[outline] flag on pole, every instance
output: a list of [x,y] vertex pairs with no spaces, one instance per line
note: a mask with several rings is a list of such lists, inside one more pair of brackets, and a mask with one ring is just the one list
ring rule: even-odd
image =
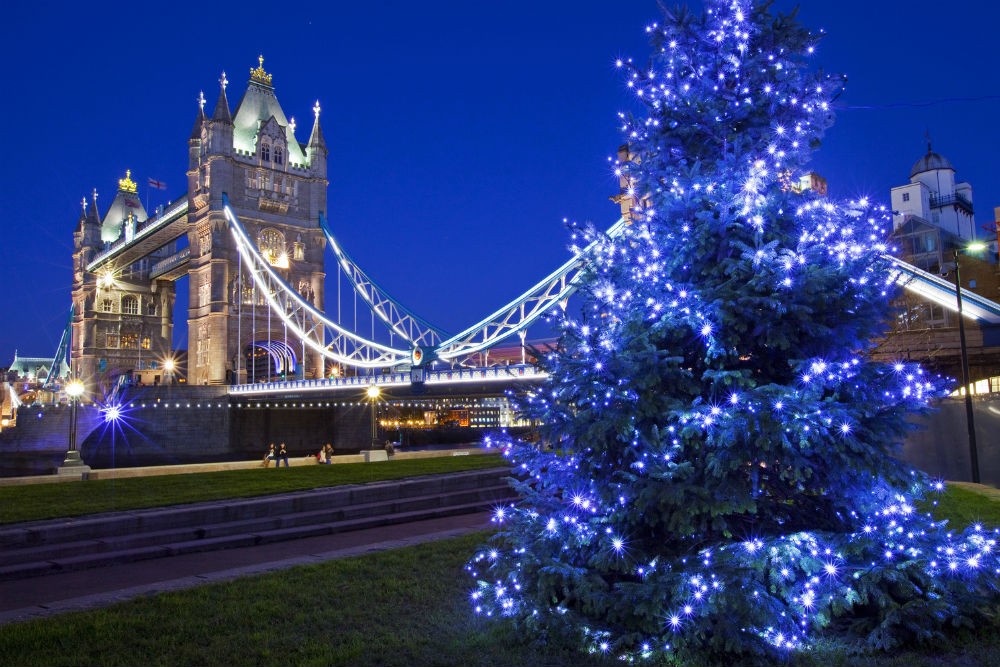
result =
[[148,178],[148,186],[155,189],[162,190],[167,190],[167,185],[163,182],[152,178]]

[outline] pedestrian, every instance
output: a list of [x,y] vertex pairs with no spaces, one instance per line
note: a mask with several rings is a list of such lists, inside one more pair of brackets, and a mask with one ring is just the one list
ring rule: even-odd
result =
[[276,464],[276,468],[280,467],[282,459],[286,468],[289,467],[288,453],[284,441],[280,445],[279,450],[277,454]]
[[331,464],[332,460],[333,450],[331,443],[326,443],[324,448],[325,462],[327,464]]
[[270,443],[269,450],[265,455],[261,465],[264,467],[268,467],[271,461],[275,459],[276,452],[274,443]]

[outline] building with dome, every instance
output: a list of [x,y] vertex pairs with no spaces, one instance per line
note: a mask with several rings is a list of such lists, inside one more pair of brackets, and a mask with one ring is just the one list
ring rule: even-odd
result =
[[[998,272],[996,236],[985,231],[983,222],[976,223],[972,187],[968,182],[956,182],[956,170],[948,159],[935,152],[929,144],[927,153],[915,162],[910,171],[909,182],[891,189],[891,201],[893,214],[893,240],[898,248],[900,258],[932,274],[954,281],[955,252],[975,240],[987,242],[990,248],[978,256],[963,254],[960,259],[962,287],[994,301],[1000,301],[1000,276]],[[890,334],[879,347],[877,355],[889,359],[912,359],[950,377],[962,377],[957,314],[955,310],[904,291],[900,297],[898,311]],[[978,393],[1000,392],[1000,327],[965,320],[971,377]]]

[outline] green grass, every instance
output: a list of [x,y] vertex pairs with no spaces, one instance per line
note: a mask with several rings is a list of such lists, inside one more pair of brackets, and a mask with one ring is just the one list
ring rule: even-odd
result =
[[[487,535],[475,535],[305,567],[136,600],[100,610],[68,614],[0,627],[0,664],[21,666],[104,665],[380,665],[388,667],[421,665],[590,667],[623,663],[527,643],[510,624],[475,618],[467,598],[471,583],[462,566]],[[938,667],[1000,664],[1000,641],[993,627],[962,634],[935,648],[869,657],[848,654],[831,646],[784,662],[787,667]]]
[[[487,534],[476,535],[305,567],[126,602],[104,609],[0,626],[0,665],[380,665],[388,667],[419,665],[535,665],[553,667],[588,667],[623,663],[526,643],[508,623],[482,620],[472,616],[467,596],[471,582],[462,567]],[[997,627],[983,627],[976,631],[959,633],[940,645],[876,656],[853,655],[835,646],[824,646],[781,663],[789,667],[969,667],[1000,664],[1000,633]],[[961,488],[951,487],[941,498],[937,514],[961,526],[970,518],[1000,524],[1000,503]]]
[[105,609],[0,627],[0,664],[29,667],[35,665],[359,665],[412,666],[417,665],[572,665],[576,667],[604,664],[571,653],[543,652],[521,642],[510,627],[477,619],[470,612],[467,593],[471,581],[461,568],[485,535],[476,535],[306,567],[127,602]]
[[0,487],[0,524],[77,516],[102,512],[128,510],[221,499],[257,496],[305,490],[338,485],[390,480],[419,475],[444,473],[495,467],[505,464],[499,456],[489,455],[413,459],[370,464],[366,463],[306,466],[276,469],[270,468],[103,480],[68,483]]
[[962,529],[967,525],[979,522],[989,526],[1000,526],[1000,493],[992,489],[986,489],[984,494],[981,490],[972,490],[966,485],[948,484],[947,493],[936,494],[920,504],[922,509],[929,510],[936,516],[949,519],[949,526]]

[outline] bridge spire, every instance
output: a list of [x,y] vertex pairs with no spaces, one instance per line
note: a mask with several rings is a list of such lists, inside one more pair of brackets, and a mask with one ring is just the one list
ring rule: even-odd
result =
[[308,145],[308,154],[310,165],[316,168],[319,164],[316,159],[318,158],[322,161],[325,175],[325,160],[328,153],[320,123],[320,115],[321,109],[318,99],[313,108],[315,119]]
[[232,124],[232,117],[230,113],[226,91],[228,81],[224,71],[220,78],[220,93],[212,118],[213,121],[220,121]]
[[189,139],[200,139],[202,130],[203,124],[207,119],[204,112],[204,106],[206,102],[203,91],[201,91],[197,99],[197,102],[199,106],[199,110]]

